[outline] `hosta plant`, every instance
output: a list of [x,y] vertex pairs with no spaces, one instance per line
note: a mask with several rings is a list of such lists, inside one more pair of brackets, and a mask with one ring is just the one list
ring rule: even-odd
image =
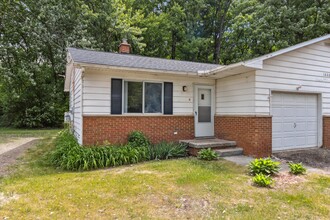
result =
[[290,173],[295,174],[293,175],[305,174],[306,172],[306,168],[301,164],[303,163],[289,163]]
[[262,174],[267,175],[273,175],[279,172],[280,168],[280,162],[276,162],[272,160],[270,159],[272,158],[264,158],[266,159],[261,158],[260,159],[256,159],[251,162],[250,163],[248,166],[249,171],[251,175],[254,175],[262,173]]
[[259,173],[254,176],[252,180],[255,185],[262,187],[270,187],[274,182],[270,176],[265,175],[261,173]]
[[212,161],[210,160],[214,160],[218,158],[218,154],[210,148],[206,149],[203,149],[198,152],[198,159]]

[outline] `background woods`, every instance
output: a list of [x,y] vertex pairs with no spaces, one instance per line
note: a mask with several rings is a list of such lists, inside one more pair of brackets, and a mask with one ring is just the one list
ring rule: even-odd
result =
[[9,0],[0,0],[0,125],[5,126],[28,127],[47,127],[60,126],[63,120],[63,112],[68,109],[67,104],[67,96],[63,91],[66,56],[66,48],[70,46],[116,52],[122,38],[127,38],[134,54],[174,59],[213,63],[228,64],[251,58],[330,33],[330,4],[328,0],[206,0],[84,0]]

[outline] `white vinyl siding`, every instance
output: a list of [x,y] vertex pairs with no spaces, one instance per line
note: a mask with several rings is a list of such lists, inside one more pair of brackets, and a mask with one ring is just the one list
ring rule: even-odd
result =
[[[256,101],[255,110],[255,114],[270,114],[270,102],[269,98],[271,94],[271,91],[286,91],[322,94],[322,108],[323,114],[328,115],[330,114],[330,78],[325,76],[326,73],[330,73],[330,47],[325,45],[323,41],[291,52],[286,53],[264,61],[263,69],[256,71],[255,83],[256,91],[256,96],[264,96]],[[297,89],[301,84],[301,87],[298,91]]]
[[255,102],[256,98],[255,93],[255,76],[254,71],[252,72],[244,73],[236,75],[223,78],[217,80],[216,87],[216,114],[221,115],[238,115],[255,114]]
[[75,68],[72,77],[70,89],[70,97],[71,101],[70,106],[70,111],[72,112],[73,120],[73,128],[74,134],[77,139],[79,144],[82,144],[82,76],[81,78],[82,73],[81,69],[79,69]]
[[[108,69],[110,70],[86,68],[83,79],[84,83],[83,96],[83,109],[84,115],[111,115],[111,109],[110,102],[111,96],[111,78],[118,78],[129,81],[132,80],[154,82],[173,82],[173,115],[193,115],[193,84],[211,85],[215,85],[215,80],[197,77],[187,77],[164,74],[159,73],[153,74],[142,72],[122,70],[118,70]],[[183,86],[187,86],[187,91],[183,93],[182,88]]]

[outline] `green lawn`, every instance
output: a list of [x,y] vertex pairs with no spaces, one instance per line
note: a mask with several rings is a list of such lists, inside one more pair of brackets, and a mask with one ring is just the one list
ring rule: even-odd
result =
[[61,129],[26,129],[6,128],[1,128],[0,126],[0,144],[5,143],[7,143],[18,138],[31,137],[38,137],[42,138],[56,135],[60,130]]
[[65,172],[53,169],[47,165],[45,153],[53,148],[52,138],[45,138],[37,147],[29,151],[20,165],[14,168],[18,171],[10,177],[1,180],[0,189],[4,199],[0,200],[0,217],[9,217],[9,219],[130,219],[217,219],[221,218],[230,219],[327,219],[330,214],[330,177],[312,174],[302,177],[303,181],[296,184],[288,184],[272,189],[258,188],[251,185],[251,177],[246,174],[246,168],[223,160],[206,162],[191,158],[162,161],[155,161],[129,166],[86,172]]

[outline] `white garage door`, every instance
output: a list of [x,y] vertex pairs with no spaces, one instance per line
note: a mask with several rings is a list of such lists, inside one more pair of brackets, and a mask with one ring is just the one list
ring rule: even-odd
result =
[[272,145],[273,151],[299,148],[316,147],[318,140],[318,126],[317,95],[313,94],[278,93],[272,93],[272,116],[273,114],[272,123]]

